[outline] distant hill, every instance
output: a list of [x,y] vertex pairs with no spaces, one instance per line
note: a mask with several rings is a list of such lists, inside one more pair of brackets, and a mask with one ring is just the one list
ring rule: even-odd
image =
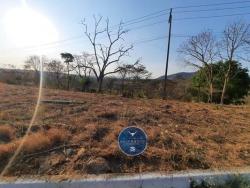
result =
[[[177,80],[184,79],[182,80],[187,79],[188,79],[194,76],[195,72],[180,72],[175,74],[169,75],[168,74],[168,79],[171,80]],[[161,76],[156,79],[160,80],[164,80],[165,76]]]

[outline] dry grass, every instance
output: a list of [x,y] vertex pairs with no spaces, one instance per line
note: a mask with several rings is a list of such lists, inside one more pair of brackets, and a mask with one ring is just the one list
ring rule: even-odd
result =
[[[29,135],[25,138],[24,143],[22,150],[22,152],[27,153],[33,153],[37,151],[44,150],[48,149],[66,141],[67,136],[65,131],[54,128],[51,129],[45,132],[41,132],[33,133]],[[9,156],[13,155],[19,145],[21,141],[21,139],[17,139],[11,143],[4,144],[0,144],[0,160],[2,161],[6,160]]]
[[[69,155],[64,155],[62,150],[25,159],[21,153],[9,175],[36,174],[44,175],[69,174],[86,174],[87,165],[91,160],[91,164],[97,164],[101,161],[106,168],[106,172],[113,173],[159,171],[170,171],[192,169],[221,169],[250,166],[250,106],[245,105],[239,106],[230,105],[228,106],[212,105],[200,103],[189,103],[176,101],[150,100],[142,99],[138,100],[124,98],[117,96],[53,90],[45,89],[43,99],[56,99],[75,100],[87,103],[66,105],[42,104],[38,116],[32,129],[32,133],[28,136],[22,151],[26,154],[47,150],[61,144],[80,144],[82,148],[70,148]],[[23,136],[34,110],[37,90],[31,87],[13,86],[0,84],[1,109],[0,122],[4,122],[3,127],[10,125],[13,132],[10,143],[0,144],[0,157],[9,158],[15,149],[18,142]],[[118,135],[121,130],[130,125],[142,127],[148,136],[148,148],[142,155],[133,158],[125,156],[119,149],[117,142]],[[2,169],[6,162],[2,161],[0,165]],[[39,170],[41,166],[47,168]]]
[[13,154],[17,147],[17,145],[14,141],[14,143],[2,144],[0,146],[0,162],[1,160],[0,164],[2,165],[6,164],[4,162]]
[[27,137],[25,140],[23,150],[28,153],[32,153],[36,151],[47,149],[64,142],[66,142],[66,132],[62,130],[54,128],[52,128],[45,132],[40,132],[34,133],[28,136]]

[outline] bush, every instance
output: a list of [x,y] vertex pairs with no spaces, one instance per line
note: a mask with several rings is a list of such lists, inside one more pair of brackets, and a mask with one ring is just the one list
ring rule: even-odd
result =
[[65,131],[59,129],[53,128],[51,129],[50,129],[46,132],[40,132],[34,133],[28,136],[25,141],[23,149],[24,151],[29,153],[44,149],[47,149],[53,146],[65,141],[66,139],[66,135]]
[[0,147],[0,165],[1,163],[1,162],[5,162],[15,151],[17,147],[17,144],[15,143],[9,143],[7,144],[1,144]]
[[244,178],[241,176],[231,176],[224,182],[214,182],[202,180],[202,181],[198,183],[197,181],[191,181],[190,186],[190,188],[250,188],[250,181],[248,179]]
[[9,142],[13,137],[14,131],[12,127],[8,126],[0,126],[0,143],[2,142],[6,143],[4,142]]

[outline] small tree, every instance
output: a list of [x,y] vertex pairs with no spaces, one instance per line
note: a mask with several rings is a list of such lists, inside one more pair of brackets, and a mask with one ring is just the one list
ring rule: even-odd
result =
[[205,32],[202,32],[197,35],[190,38],[182,44],[178,50],[181,55],[183,55],[186,63],[199,69],[203,69],[205,71],[206,81],[208,83],[209,89],[209,102],[213,102],[213,69],[211,64],[215,61],[218,55],[217,44],[215,38],[212,33],[213,32],[207,31],[203,31]]
[[71,82],[70,72],[73,71],[72,63],[74,60],[74,56],[72,54],[68,53],[61,53],[61,57],[64,61],[65,65],[66,63],[67,80],[67,90],[71,89],[70,88],[70,80]]
[[120,69],[119,73],[121,78],[121,93],[125,92],[124,91],[125,83],[125,81],[129,75],[133,72],[134,66],[136,63],[132,65],[130,64],[124,64],[119,67]]
[[148,71],[144,65],[140,63],[140,60],[137,60],[135,64],[133,66],[131,71],[132,77],[135,81],[137,81],[143,79],[148,79],[150,78],[152,74]]
[[91,64],[93,59],[91,55],[87,53],[83,53],[82,55],[74,55],[74,69],[77,73],[80,79],[81,86],[81,90],[84,91],[86,91],[86,88],[90,86],[91,82],[90,76],[91,74],[92,69],[88,68],[87,67]]
[[245,96],[247,96],[250,88],[250,79],[247,68],[242,68],[242,66],[239,62],[235,61],[230,61],[222,62],[222,61],[217,63],[217,67],[218,72],[216,76],[216,81],[215,83],[217,88],[221,91],[221,90],[224,86],[225,77],[224,70],[228,70],[230,65],[230,74],[228,75],[230,79],[227,83],[227,91],[224,96],[223,102],[226,103],[241,103]]
[[229,82],[231,78],[230,75],[232,75],[231,72],[232,67],[236,58],[241,59],[240,54],[244,51],[250,46],[250,25],[242,21],[238,21],[231,24],[227,25],[223,33],[223,38],[220,43],[221,55],[224,59],[228,61],[228,65],[227,69],[223,71],[224,73],[224,81],[222,90],[220,103],[223,104]]
[[[212,64],[214,70],[216,70],[214,73],[214,91],[215,89],[214,102],[220,103],[220,94],[221,94],[224,83],[224,70],[227,70],[229,65],[231,66],[230,77],[231,78],[228,83],[227,90],[225,97],[225,103],[240,103],[248,93],[248,92],[250,88],[250,78],[248,74],[248,70],[246,68],[242,68],[241,64],[235,61],[227,61],[225,62],[222,61]],[[202,70],[206,68],[203,68],[194,76],[192,81],[194,86],[199,85],[202,89],[206,88],[206,83],[205,79],[206,79],[205,71]],[[202,92],[198,94],[198,99],[200,96],[203,101],[206,99],[203,94],[202,96],[201,94],[207,90],[202,90]],[[195,90],[192,90],[192,94],[196,97],[196,93]]]
[[53,77],[55,74],[57,88],[60,88],[62,84],[61,83],[61,79],[64,68],[65,68],[61,61],[56,60],[52,60],[48,63],[47,70],[50,72],[54,74]]
[[[148,71],[144,65],[140,63],[140,60],[138,60],[132,65],[124,65],[124,66],[122,70],[126,70],[127,74],[126,74],[128,77],[130,81],[128,89],[129,90],[121,94],[126,97],[134,97],[135,95],[135,94],[140,97],[144,97],[143,84],[142,85],[143,80],[148,79],[151,77],[151,73]],[[125,66],[126,69],[124,69]],[[123,76],[125,75],[124,73]]]
[[40,71],[42,71],[42,67],[46,67],[47,59],[45,56],[40,57],[36,55],[32,55],[34,56],[30,56],[25,60],[24,65],[24,69],[29,70],[33,70],[34,72],[34,83],[37,84],[39,83],[40,77]]
[[[116,32],[114,34],[113,29],[111,30],[109,25],[109,21],[107,18],[106,23],[106,27],[102,28],[100,28],[101,20],[102,22],[102,17],[99,17],[97,20],[95,16],[94,18],[94,32],[91,34],[88,29],[88,27],[83,21],[83,23],[85,30],[85,34],[89,40],[92,47],[93,48],[94,60],[91,64],[87,65],[85,65],[86,68],[90,68],[93,72],[97,80],[98,84],[98,90],[100,93],[102,89],[103,81],[104,77],[111,74],[118,73],[120,70],[118,64],[122,58],[123,57],[127,55],[129,51],[134,47],[132,46],[126,47],[120,42],[124,41],[123,36],[128,32],[122,28],[122,23],[120,23]],[[108,42],[104,42],[102,43],[97,41],[99,36],[102,34],[105,34],[108,39]]]

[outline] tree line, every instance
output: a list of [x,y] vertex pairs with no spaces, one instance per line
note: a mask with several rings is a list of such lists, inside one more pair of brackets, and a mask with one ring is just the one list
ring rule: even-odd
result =
[[[93,56],[84,52],[84,53],[76,55],[72,55],[71,53],[61,53],[61,59],[63,60],[49,59],[44,56],[40,57],[36,55],[30,56],[25,60],[24,65],[24,69],[32,72],[29,72],[30,76],[25,80],[33,80],[34,85],[39,85],[41,67],[43,68],[44,76],[44,86],[58,89],[75,90],[97,92],[101,92],[114,89],[118,91],[116,92],[125,96],[133,95],[140,90],[138,86],[140,86],[143,81],[147,81],[151,76],[151,74],[141,62],[140,58],[134,64],[128,64],[124,63],[119,65],[116,69],[120,69],[115,77],[106,77],[105,82],[101,81],[101,88],[100,84],[98,75],[94,74],[92,69],[86,68],[86,64],[88,67],[92,62]],[[103,90],[103,85],[106,87]],[[39,66],[43,64],[43,67]],[[114,86],[116,83],[116,89]]]
[[[241,62],[249,63],[248,54],[250,50],[250,25],[243,21],[238,21],[227,25],[222,33],[220,38],[217,39],[211,30],[204,31],[195,36],[191,37],[180,46],[178,51],[183,56],[186,63],[197,68],[198,72],[193,80],[193,84],[199,88],[198,95],[200,97],[200,90],[202,87],[207,95],[207,102],[218,102],[218,93],[220,96],[219,103],[223,104],[227,99],[227,102],[231,102],[237,99],[241,99],[248,94],[249,86],[250,84],[248,72],[247,68],[242,68]],[[232,90],[232,84],[238,85],[237,90]],[[235,92],[233,97],[231,91]]]
[[[115,74],[121,76],[121,89],[124,90],[125,80],[133,78],[134,81],[143,78],[149,78],[151,74],[147,71],[145,66],[138,60],[134,63],[128,64],[122,62],[123,57],[127,56],[134,46],[130,45],[125,45],[124,37],[128,31],[122,28],[122,21],[115,29],[110,27],[109,19],[104,20],[100,17],[96,18],[94,15],[94,27],[92,31],[84,21],[81,22],[84,30],[84,33],[92,48],[92,52],[83,52],[82,54],[74,55],[68,52],[60,53],[62,61],[56,60],[49,60],[44,57],[40,58],[37,56],[30,56],[25,62],[25,69],[31,69],[35,71],[35,82],[38,83],[39,77],[40,65],[42,63],[47,72],[53,72],[56,76],[57,87],[60,88],[62,85],[61,80],[62,73],[66,75],[66,88],[68,91],[73,80],[76,76],[78,80],[82,85],[82,90],[86,90],[86,88],[91,82],[91,78],[94,77],[97,84],[97,91],[102,93],[104,78],[109,77]],[[101,39],[105,37],[106,41],[102,42]]]
[[[62,60],[54,59],[50,59],[44,56],[40,57],[36,55],[30,56],[24,61],[24,70],[32,70],[33,78],[27,78],[26,81],[34,80],[34,84],[38,85],[40,76],[41,64],[45,73],[45,86],[61,89],[95,92],[106,92],[118,94],[127,97],[145,97],[149,98],[162,97],[163,93],[163,80],[150,79],[151,74],[142,63],[141,58],[131,63],[124,62],[124,57],[128,56],[130,51],[133,49],[133,45],[127,44],[125,38],[128,30],[123,29],[123,23],[121,22],[115,27],[110,27],[110,23],[108,19],[105,20],[101,17],[96,18],[94,15],[94,25],[91,29],[83,20],[81,23],[83,28],[83,32],[88,40],[92,50],[88,51],[84,51],[80,54],[73,54],[69,52],[64,52],[60,54]],[[199,69],[190,81],[179,80],[175,81],[168,80],[167,91],[168,98],[183,100],[194,100],[212,103],[240,103],[248,94],[250,87],[250,80],[247,68],[244,68],[241,63],[249,63],[248,53],[250,49],[250,25],[242,21],[238,21],[227,25],[219,38],[216,38],[214,33],[210,30],[205,30],[194,36],[190,37],[180,45],[178,52],[183,58],[185,63]]]

